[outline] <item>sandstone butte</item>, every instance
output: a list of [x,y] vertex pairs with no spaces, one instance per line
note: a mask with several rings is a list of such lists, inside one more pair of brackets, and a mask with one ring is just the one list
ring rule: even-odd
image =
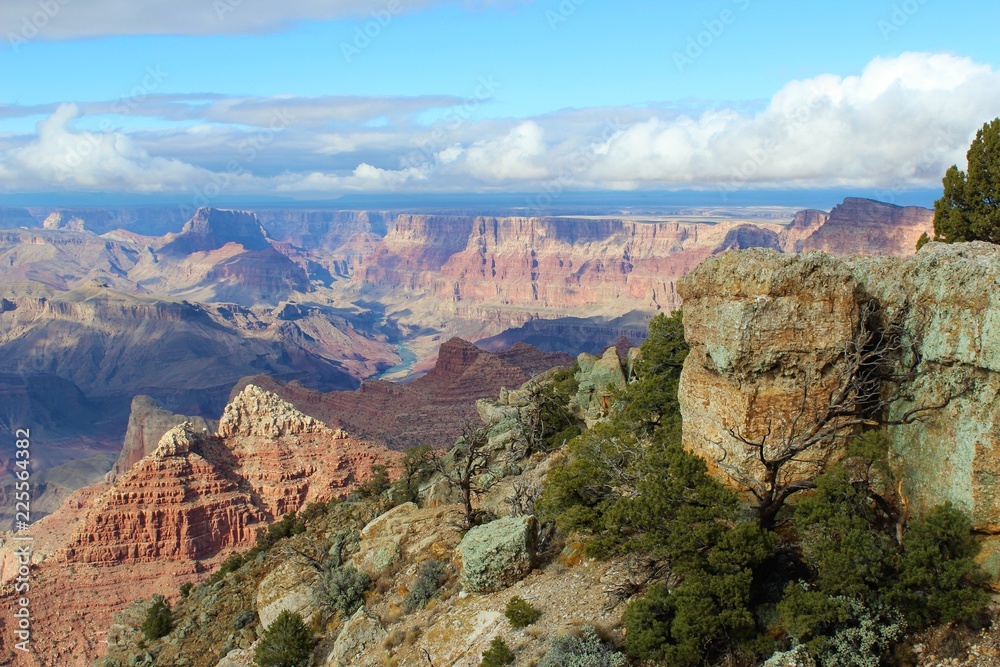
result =
[[[913,408],[947,403],[946,407],[926,412],[917,423],[889,427],[891,462],[901,479],[903,496],[913,514],[948,500],[971,516],[975,530],[985,536],[981,559],[1000,589],[1000,246],[981,243],[946,245],[932,242],[911,258],[834,257],[818,251],[792,257],[761,249],[727,253],[706,262],[680,282],[686,336],[692,350],[684,366],[680,388],[684,446],[706,458],[716,474],[726,477],[714,464],[725,456],[730,463],[746,458],[746,449],[728,434],[729,427],[759,435],[769,422],[776,429],[786,426],[800,404],[804,382],[820,393],[835,371],[839,355],[857,328],[861,307],[873,299],[886,319],[902,326],[917,364],[917,373],[902,386],[903,399],[891,405],[889,419],[897,419]],[[837,456],[838,451],[818,453],[821,458]]]
[[[398,453],[357,440],[302,413],[276,395],[249,384],[228,404],[215,434],[188,422],[168,429],[153,450],[112,481],[79,489],[61,509],[32,526],[34,557],[31,576],[31,611],[37,621],[32,627],[32,656],[17,655],[13,664],[70,667],[84,666],[103,653],[112,614],[133,600],[159,594],[175,596],[181,583],[200,579],[232,551],[253,545],[257,527],[311,502],[343,497],[370,476],[373,465],[396,466]],[[6,609],[14,609],[15,546],[8,533],[1,548],[0,577],[5,582],[0,596]],[[0,648],[6,655],[11,636],[10,616],[4,615]]]

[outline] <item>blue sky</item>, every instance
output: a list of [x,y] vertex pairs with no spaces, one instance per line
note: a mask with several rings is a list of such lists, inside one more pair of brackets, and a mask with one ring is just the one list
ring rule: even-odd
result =
[[284,0],[6,0],[0,13],[0,192],[82,191],[191,194],[210,189],[315,198],[354,192],[486,192],[549,189],[638,189],[852,187],[901,189],[933,186],[948,165],[962,160],[970,138],[982,123],[1000,114],[1000,42],[994,38],[1000,7],[992,3],[932,0],[811,2],[736,0],[694,2],[578,0],[470,2],[435,0]]

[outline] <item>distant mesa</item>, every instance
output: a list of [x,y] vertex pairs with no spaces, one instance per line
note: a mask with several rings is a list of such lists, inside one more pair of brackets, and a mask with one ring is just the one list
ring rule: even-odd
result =
[[792,248],[785,248],[786,252],[802,252],[812,250],[822,250],[835,255],[848,255],[857,254],[879,256],[904,257],[913,255],[917,241],[924,232],[933,236],[933,210],[915,206],[903,207],[867,199],[848,198],[840,205],[834,208],[824,222]]
[[715,250],[716,254],[729,250],[741,250],[751,248],[769,248],[781,251],[781,244],[779,234],[773,230],[765,229],[750,224],[746,224],[735,227],[728,232],[722,242]]
[[255,214],[251,212],[200,208],[184,226],[179,234],[165,236],[166,243],[158,248],[159,253],[174,255],[185,255],[218,249],[229,243],[237,243],[247,250],[264,250],[270,248],[266,231]]
[[52,230],[63,230],[79,232],[85,231],[85,223],[81,218],[70,215],[65,215],[60,212],[53,212],[43,221],[42,228]]

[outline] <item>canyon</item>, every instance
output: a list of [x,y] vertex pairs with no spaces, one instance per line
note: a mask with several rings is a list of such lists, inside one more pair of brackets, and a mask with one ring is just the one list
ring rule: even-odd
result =
[[[569,338],[598,329],[587,345],[601,350],[597,340],[639,330],[645,316],[686,303],[685,327],[693,348],[682,383],[686,446],[714,459],[703,443],[721,436],[718,425],[787,403],[793,374],[775,369],[823,367],[851,328],[861,295],[879,275],[885,300],[910,303],[889,291],[913,288],[932,303],[933,279],[912,286],[911,273],[973,275],[980,248],[974,246],[968,268],[934,243],[910,260],[907,242],[930,227],[930,213],[850,200],[830,213],[803,211],[787,226],[749,223],[505,218],[398,215],[379,230],[382,218],[355,218],[363,241],[325,236],[329,254],[312,253],[274,235],[251,213],[199,211],[179,230],[152,239],[127,230],[96,237],[74,218],[70,228],[21,230],[11,238],[46,250],[39,255],[11,250],[10,270],[23,278],[4,287],[4,346],[44,358],[43,372],[77,389],[79,409],[128,397],[124,433],[100,452],[119,454],[105,478],[78,489],[60,487],[60,505],[34,526],[33,613],[57,620],[38,630],[36,664],[85,665],[101,654],[114,612],[155,593],[175,596],[178,584],[203,580],[229,553],[253,545],[257,528],[310,503],[345,497],[381,465],[394,471],[402,447],[420,443],[449,446],[476,411],[475,401],[503,394],[541,372],[572,361],[564,349],[536,350],[518,339],[555,330]],[[859,229],[874,256],[841,259],[823,252],[790,253],[814,245],[840,253],[852,228],[848,218],[865,215]],[[72,236],[70,270],[41,274],[54,248]],[[9,582],[16,561],[11,533],[0,548],[0,577]],[[952,493],[928,488],[913,492],[915,508]],[[416,377],[402,384],[376,378],[400,367]],[[900,232],[877,233],[877,208]],[[35,377],[27,364],[10,371],[15,378]],[[463,331],[493,352],[449,335]],[[27,418],[34,405],[23,403],[14,420]]]
[[[762,246],[788,253],[811,248],[896,256],[910,255],[918,235],[931,229],[932,211],[850,198],[830,212],[802,211],[787,225],[772,213],[709,211],[645,217],[537,217],[414,214],[402,211],[344,211],[265,209],[255,212],[159,207],[104,209],[0,209],[0,284],[0,389],[7,399],[0,406],[0,435],[29,424],[37,431],[35,458],[38,473],[79,459],[78,474],[68,471],[43,489],[36,503],[41,514],[51,512],[71,490],[100,478],[99,468],[120,452],[132,399],[145,394],[171,413],[203,418],[218,416],[239,380],[265,374],[281,385],[296,383],[317,393],[357,389],[364,379],[417,377],[432,370],[440,347],[456,335],[496,352],[526,340],[554,353],[598,352],[622,336],[640,342],[650,315],[679,307],[678,280],[707,259],[730,249]],[[365,391],[391,396],[391,387],[369,383]],[[0,478],[0,497],[10,497],[11,477]],[[0,453],[9,472],[12,452],[4,447]],[[389,427],[370,434],[386,440]]]

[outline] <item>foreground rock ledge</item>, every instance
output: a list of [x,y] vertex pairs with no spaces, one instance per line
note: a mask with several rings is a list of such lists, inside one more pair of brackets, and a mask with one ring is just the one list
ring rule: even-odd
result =
[[[731,427],[750,433],[786,423],[799,408],[803,381],[819,388],[832,382],[838,355],[855,332],[861,307],[873,299],[886,317],[900,324],[912,342],[918,374],[902,388],[907,398],[894,404],[889,418],[898,418],[916,406],[937,404],[950,396],[957,396],[945,408],[931,412],[918,423],[890,428],[892,462],[903,479],[902,491],[915,513],[948,500],[971,515],[975,529],[987,535],[983,558],[997,586],[1000,580],[1000,246],[983,243],[945,245],[932,242],[911,258],[834,257],[817,251],[794,257],[767,250],[728,252],[707,261],[680,282],[677,289],[684,301],[685,334],[692,350],[684,366],[680,389],[684,447],[708,459],[711,468],[724,456],[731,462],[746,456],[745,449],[728,434]],[[816,452],[821,459],[836,456],[835,452]]]

